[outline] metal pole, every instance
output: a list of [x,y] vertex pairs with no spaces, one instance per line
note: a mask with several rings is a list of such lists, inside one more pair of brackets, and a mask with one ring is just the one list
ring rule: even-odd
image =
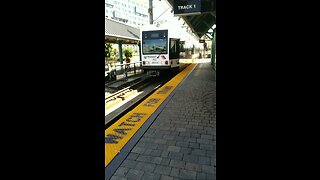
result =
[[139,72],[141,72],[142,56],[141,47],[141,40],[139,43],[139,59],[140,65],[139,70],[140,68]]
[[214,71],[214,80],[216,80],[216,32],[214,32],[213,35],[214,36],[212,42],[212,54],[211,56],[212,60],[212,64]]
[[139,42],[139,61],[142,62],[142,58],[141,47],[141,42]]
[[125,68],[125,77],[127,77],[128,67],[126,63]]
[[119,56],[120,64],[123,64],[123,59],[122,55],[123,57],[122,50],[122,42],[120,41],[118,41],[119,49],[119,54],[120,58]]
[[152,1],[154,0],[149,0],[149,11],[148,9],[149,14],[149,18],[150,24],[153,24],[153,6]]
[[214,64],[214,58],[215,60],[214,55],[214,36],[211,40],[211,64],[214,70],[213,62]]
[[214,68],[216,72],[216,32],[214,32]]

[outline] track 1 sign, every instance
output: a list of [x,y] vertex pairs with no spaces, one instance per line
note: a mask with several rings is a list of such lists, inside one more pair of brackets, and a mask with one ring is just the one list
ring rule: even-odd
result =
[[174,15],[185,15],[200,14],[206,12],[213,12],[214,2],[213,0],[174,0]]
[[201,0],[174,0],[174,15],[185,15],[196,14],[200,14],[201,12]]

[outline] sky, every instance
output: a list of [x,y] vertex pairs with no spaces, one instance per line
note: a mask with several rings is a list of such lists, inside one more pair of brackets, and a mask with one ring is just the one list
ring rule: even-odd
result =
[[[174,17],[173,11],[171,14],[171,12],[172,8],[166,0],[160,0],[162,1],[157,0],[153,0],[153,19],[156,20],[156,19],[160,21],[161,20],[167,20],[169,22],[173,22],[171,23],[182,25],[183,21],[182,20],[178,21],[178,17]],[[162,14],[163,13],[165,14]]]

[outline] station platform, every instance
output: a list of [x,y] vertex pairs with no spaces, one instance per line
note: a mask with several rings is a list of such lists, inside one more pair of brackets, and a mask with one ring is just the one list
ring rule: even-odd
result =
[[[158,91],[158,95],[151,97],[154,101],[147,100],[141,103],[143,106],[136,109],[139,113],[132,111],[134,115],[128,115],[125,122],[120,122],[112,129],[106,130],[106,137],[110,137],[106,142],[106,155],[112,155],[112,149],[121,144],[122,150],[115,149],[116,154],[112,158],[106,159],[106,164],[105,179],[117,180],[132,179],[160,180],[191,179],[216,179],[216,83],[213,70],[209,59],[200,59],[195,61],[187,67],[177,79],[173,79],[171,83],[176,83],[177,86],[168,91],[169,94],[162,100],[159,92],[164,92],[164,89]],[[137,132],[131,135],[131,131],[137,127]],[[162,88],[174,87],[170,83]],[[141,127],[133,123],[139,123],[143,120]],[[120,142],[127,139],[128,142]],[[153,112],[151,108],[157,109]],[[149,113],[151,115],[144,119]],[[146,107],[146,104],[151,105]]]

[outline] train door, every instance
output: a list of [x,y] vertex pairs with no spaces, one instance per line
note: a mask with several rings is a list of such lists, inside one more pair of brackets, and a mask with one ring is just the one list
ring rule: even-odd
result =
[[180,41],[179,39],[171,38],[169,40],[169,56],[171,67],[177,67],[179,63],[180,53]]

